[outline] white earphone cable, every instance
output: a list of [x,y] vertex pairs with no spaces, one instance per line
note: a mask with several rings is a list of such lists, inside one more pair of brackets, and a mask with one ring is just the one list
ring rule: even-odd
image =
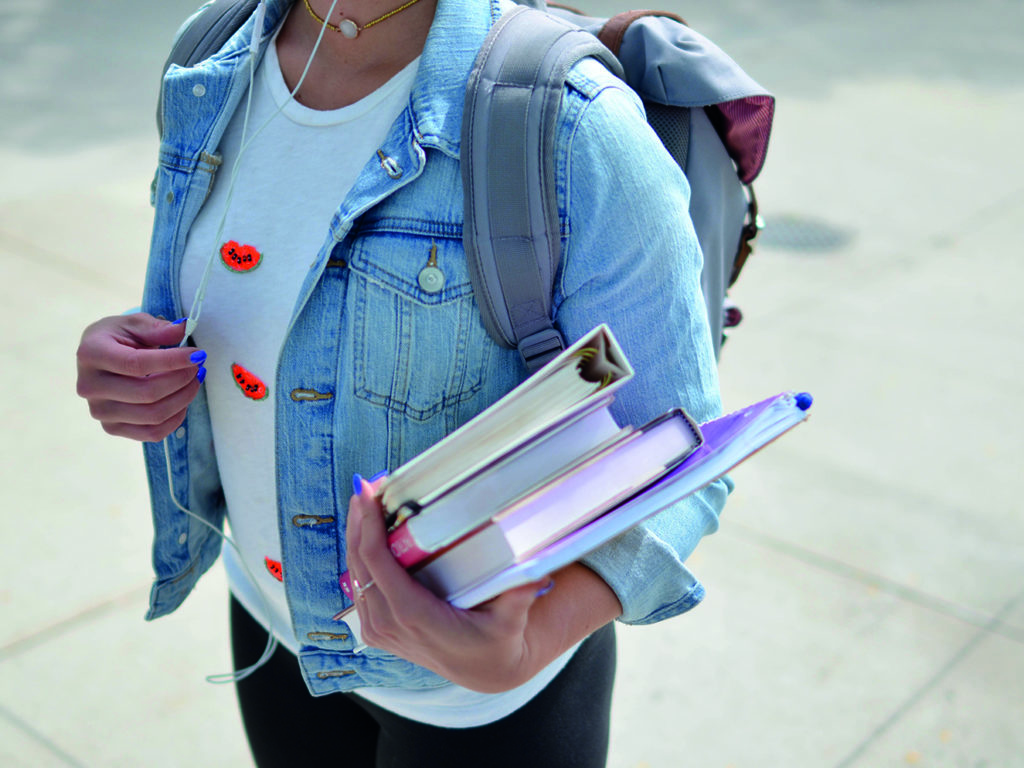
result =
[[[230,178],[224,206],[217,228],[213,246],[190,309],[183,338],[180,346],[184,346],[192,335],[198,323],[212,267],[219,254],[219,246],[234,193],[237,178],[242,159],[253,142],[273,119],[292,101],[304,82],[326,31],[326,22],[321,28],[298,82],[287,98],[255,131],[252,135],[247,137],[255,75],[255,63],[262,37],[267,1],[262,0],[256,9],[253,33],[250,41],[249,84],[243,120],[242,139]],[[163,440],[169,493],[173,504],[182,512],[210,529],[224,540],[235,552],[247,576],[259,594],[264,614],[269,623],[271,614],[268,600],[245,561],[240,549],[231,537],[185,507],[177,499],[174,485],[168,437]],[[236,682],[244,679],[268,662],[277,649],[278,641],[272,630],[268,630],[268,640],[263,653],[253,665],[234,672],[209,675],[205,678],[209,683],[222,684]],[[330,18],[339,0],[334,0],[325,18]]]
[[[255,55],[251,53],[249,77],[250,81],[244,116],[241,146],[233,167],[223,210],[219,221],[210,255],[192,303],[187,322],[183,342],[191,336],[200,318],[202,305],[205,298],[209,277],[219,252],[219,246],[234,193],[238,172],[242,165],[241,161],[252,143],[275,117],[280,114],[293,99],[304,83],[327,28],[322,25],[302,73],[296,85],[284,102],[270,115],[263,122],[250,137],[246,137],[251,106],[255,64]],[[262,34],[262,18],[258,9],[257,14],[258,25],[254,29],[253,38],[255,42],[250,44],[250,52],[254,48],[258,48],[258,36]],[[326,18],[331,16],[339,0],[333,0]],[[261,2],[260,9],[266,4]]]

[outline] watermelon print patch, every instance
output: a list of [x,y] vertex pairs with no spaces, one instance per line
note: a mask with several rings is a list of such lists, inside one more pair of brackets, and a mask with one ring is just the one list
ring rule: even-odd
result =
[[231,365],[232,376],[235,382],[246,397],[255,400],[262,400],[266,398],[268,393],[266,385],[256,376],[245,368],[236,363]]
[[254,247],[250,245],[244,245],[232,240],[222,244],[220,251],[222,261],[226,267],[235,272],[249,272],[257,268],[262,260],[262,254]]
[[265,564],[268,571],[274,578],[280,582],[283,582],[283,568],[281,562],[273,560],[269,557],[265,557]]

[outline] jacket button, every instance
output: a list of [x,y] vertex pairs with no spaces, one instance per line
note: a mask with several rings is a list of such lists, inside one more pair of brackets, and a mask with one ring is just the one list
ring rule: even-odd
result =
[[336,518],[332,516],[323,516],[307,514],[293,515],[292,524],[296,527],[300,528],[328,524],[333,524]]
[[182,533],[177,540],[179,545],[184,545],[188,542],[188,537],[187,533]]
[[422,269],[418,276],[418,282],[422,290],[427,293],[434,294],[439,292],[443,289],[445,282],[445,278],[444,274],[438,267],[428,266]]
[[184,427],[180,427],[175,431],[174,436],[178,439],[182,439],[186,436],[186,431]]
[[317,673],[316,677],[321,680],[338,677],[350,676],[356,674],[355,670],[333,670],[331,671],[322,671]]
[[196,84],[192,90],[194,96],[199,97],[203,97],[206,93],[206,87],[201,84]]
[[345,633],[315,632],[307,632],[307,638],[312,641],[325,640],[344,641],[349,638],[349,634]]
[[297,388],[291,391],[290,396],[292,400],[297,402],[312,401],[329,400],[333,398],[333,393],[327,392],[321,392],[314,389],[304,388]]
[[402,177],[403,172],[397,161],[392,157],[385,155],[381,149],[377,153],[380,160],[380,165],[387,175],[392,179],[398,179]]

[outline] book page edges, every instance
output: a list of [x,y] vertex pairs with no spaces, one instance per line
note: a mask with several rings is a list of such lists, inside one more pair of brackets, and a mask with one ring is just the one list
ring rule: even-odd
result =
[[[606,411],[612,400],[608,397],[593,404],[573,418],[553,425],[516,448],[514,451],[500,457],[449,487],[434,495],[413,515],[407,518],[393,530],[407,529],[407,535],[411,544],[425,552],[434,551],[451,543],[468,531],[493,518],[493,513],[484,515],[472,523],[444,535],[439,535],[436,530],[440,526],[430,519],[432,515],[445,514],[444,505],[458,498],[461,491],[466,490],[479,478],[486,478],[489,482],[493,472],[500,472],[504,466],[523,459],[524,454],[531,450],[541,450],[544,443],[550,438],[554,439],[565,430],[579,424],[602,411]],[[567,463],[555,466],[501,505],[503,509],[511,506],[580,464],[618,444],[635,431],[629,428],[621,428],[617,433],[579,454]],[[608,419],[615,423],[609,414]]]
[[[721,448],[705,443],[678,466],[639,494],[574,531],[535,555],[447,598],[452,605],[459,608],[470,608],[515,587],[538,579],[585,556],[602,545],[709,485],[808,418],[810,412],[798,410],[789,392],[751,406],[775,406],[772,402],[788,396],[792,407],[785,410],[782,418],[775,421],[776,429],[755,446],[751,446],[739,455],[724,457]],[[686,484],[687,476],[692,473],[699,476],[691,479],[691,485]],[[677,482],[683,483],[683,488],[674,488]],[[714,424],[715,419],[700,426]]]
[[[378,494],[387,512],[393,512],[410,503],[419,506],[435,498],[501,457],[521,443],[532,439],[561,421],[585,413],[594,402],[609,397],[635,374],[609,327],[601,324],[561,353],[539,371],[482,412],[434,445],[396,470],[385,480]],[[555,417],[546,419],[512,440],[511,444],[490,453],[469,465],[452,477],[441,480],[432,493],[418,500],[410,485],[422,485],[422,474],[430,472],[428,464],[449,449],[451,444],[464,438],[466,434],[477,429],[498,410],[511,407],[526,393],[534,390],[567,365],[576,365],[579,351],[586,348],[594,348],[598,354],[593,362],[603,373],[611,376],[609,383],[584,397]]]
[[[693,451],[700,441],[700,434],[692,420],[682,409],[673,409],[632,433],[627,439],[558,477],[513,505],[507,507],[462,540],[461,545],[453,545],[435,553],[414,572],[419,581],[431,588],[461,592],[483,583],[516,563],[530,558],[575,530],[585,526],[648,489]],[[629,444],[641,441],[644,435],[669,426],[674,421],[672,433],[687,441],[685,447],[681,447],[658,468],[652,468],[642,479],[634,468],[635,481],[610,496],[589,500],[579,513],[558,523],[540,539],[525,546],[517,529],[534,526],[531,520],[544,519],[577,490],[587,487],[581,480],[615,462],[617,453]],[[458,572],[469,563],[472,574]],[[513,528],[506,527],[514,520]]]

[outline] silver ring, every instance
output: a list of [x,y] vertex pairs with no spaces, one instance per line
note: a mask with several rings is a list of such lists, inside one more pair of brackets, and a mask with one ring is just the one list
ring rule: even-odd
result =
[[373,579],[362,585],[357,579],[353,579],[353,585],[356,597],[356,599],[365,599],[365,592],[375,585]]

